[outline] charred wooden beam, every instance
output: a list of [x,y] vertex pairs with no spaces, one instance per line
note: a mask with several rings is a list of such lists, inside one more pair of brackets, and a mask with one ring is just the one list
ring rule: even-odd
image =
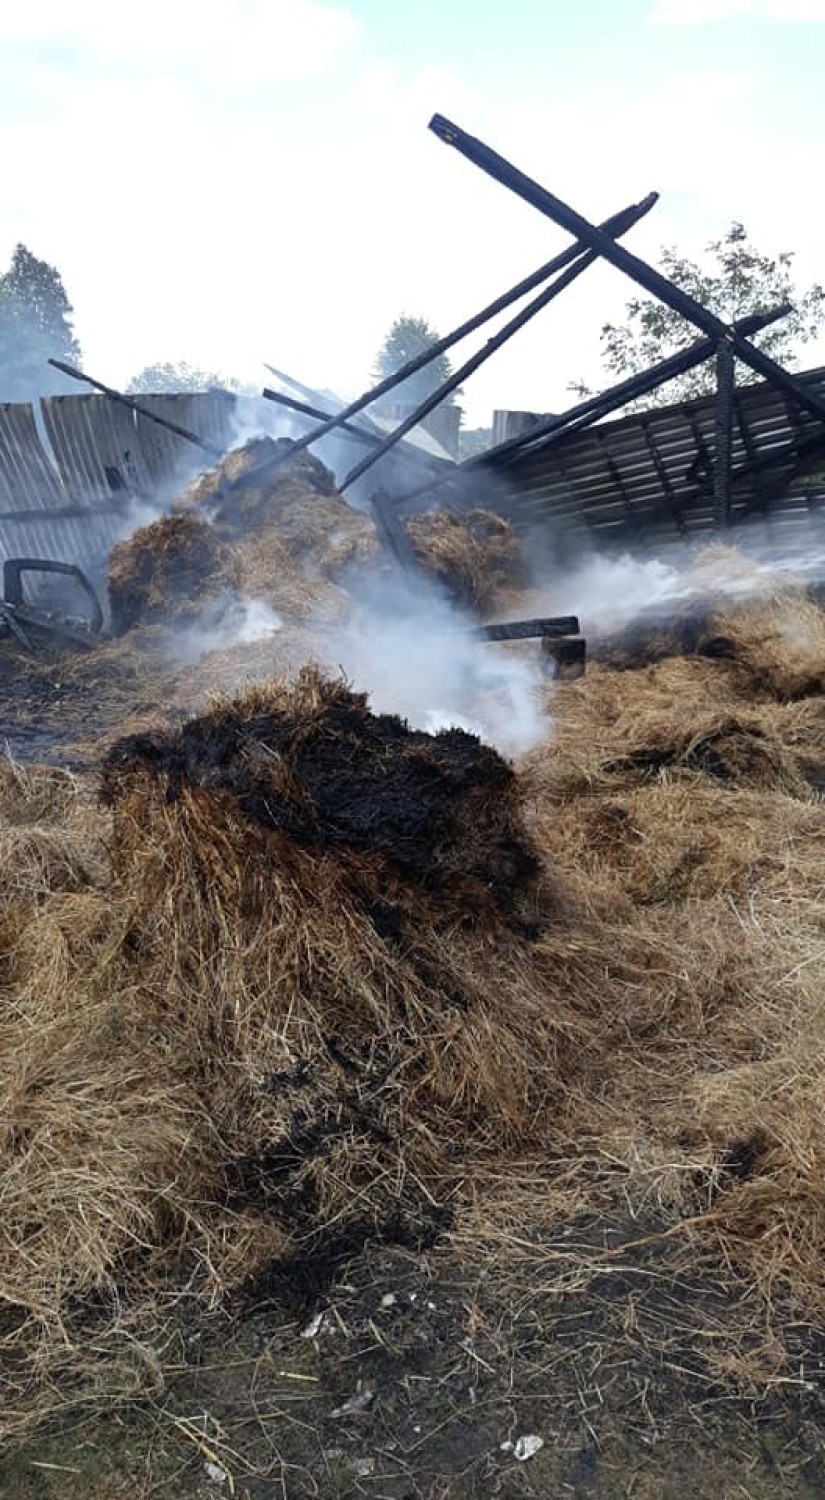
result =
[[[426,484],[404,494],[403,501],[412,500],[425,493],[431,494],[444,485],[450,485],[465,475],[492,468],[505,468],[539,444],[543,450],[574,432],[589,427],[633,400],[641,398],[673,378],[686,373],[713,355],[717,341],[711,337],[696,342],[637,375],[629,377],[596,396],[590,397],[564,412],[540,422],[526,432],[458,465],[432,484]],[[740,332],[754,333],[787,315],[791,305],[783,304],[769,313],[752,315],[737,322],[735,326]]]
[[616,242],[574,209],[521,171],[485,144],[437,113],[430,122],[430,128],[441,140],[457,149],[464,157],[586,245],[594,249],[643,288],[716,341],[730,337],[736,356],[820,421],[825,421],[825,403],[762,351],[758,349],[663,274]]
[[370,496],[369,505],[379,539],[404,572],[410,574],[419,571],[418,559],[408,532],[388,501],[385,491],[376,491]]
[[[767,515],[770,508],[769,499],[775,488],[770,485],[769,477],[772,472],[785,467],[798,474],[817,461],[820,455],[825,455],[825,431],[815,430],[806,439],[796,439],[760,454],[744,418],[740,422],[740,429],[743,435],[743,444],[748,455],[747,461],[733,469],[731,477],[734,486],[749,478],[754,480],[755,499],[745,507],[741,514],[742,519],[753,514],[758,507]],[[691,502],[705,498],[709,492],[708,485],[701,485],[690,496]],[[786,483],[783,479],[779,494]]]
[[215,447],[202,439],[185,427],[155,413],[130,397],[64,362],[50,357],[47,363],[71,378],[88,384],[110,398],[144,418],[186,440],[214,459],[222,459],[224,450]]
[[[284,408],[317,420],[328,421],[331,414],[306,402],[265,387],[262,392],[263,398]],[[375,447],[380,441],[380,437],[366,428],[347,422],[341,422],[338,429],[365,445]]]
[[[484,363],[542,310],[552,302],[598,259],[598,252],[592,251],[583,255],[576,261],[491,338],[473,355],[417,406],[379,445],[374,452],[357,464],[344,479],[340,487],[342,492],[359,478],[413,428],[421,422]],[[656,195],[650,195],[644,202],[625,212],[615,233],[623,234],[648,212],[656,200]]]
[[578,618],[574,616],[544,617],[508,622],[502,622],[475,627],[471,633],[478,638],[489,641],[518,640],[536,638],[558,638],[578,635],[580,627]]
[[732,340],[723,338],[718,345],[716,357],[716,382],[714,480],[714,513],[716,526],[721,529],[729,526],[731,517],[733,426],[733,400],[735,384],[735,363]]
[[[577,243],[567,248],[443,338],[434,343],[391,375],[369,389],[339,413],[329,418],[314,431],[295,441],[293,452],[308,447],[335,429],[343,420],[348,420],[408,379],[454,345],[556,273],[573,263],[583,254],[585,247]],[[599,227],[608,237],[619,232],[626,215],[642,210],[643,204],[632,205],[609,218]],[[651,195],[644,202],[644,211],[648,211],[654,205],[658,195]]]

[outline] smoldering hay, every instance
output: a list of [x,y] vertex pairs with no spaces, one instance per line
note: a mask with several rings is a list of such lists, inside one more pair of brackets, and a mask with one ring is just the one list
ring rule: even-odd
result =
[[[307,451],[284,462],[290,446],[288,439],[255,438],[233,451],[191,485],[175,502],[172,513],[137,531],[113,550],[109,567],[109,596],[115,632],[167,616],[169,623],[231,590],[302,617],[325,609],[341,616],[345,597],[341,590],[361,575],[372,579],[392,576],[391,559],[383,552],[370,514],[351,506],[337,491],[332,473]],[[489,511],[474,510],[457,517],[442,511],[425,512],[406,521],[421,575],[451,604],[485,615],[524,582],[526,568],[522,546],[509,524]]]
[[[233,1307],[267,1270],[348,1254],[380,1239],[419,1247],[460,1232],[506,1253],[514,1235],[542,1240],[549,1219],[595,1218],[616,1202],[660,1225],[664,1243],[761,1299],[766,1319],[788,1298],[811,1317],[825,1311],[825,1279],[821,896],[825,885],[823,617],[815,601],[793,588],[728,608],[723,633],[735,650],[636,663],[620,673],[598,663],[584,680],[554,691],[554,733],[516,770],[470,732],[418,732],[314,667],[201,708],[179,725],[119,737],[98,780],[11,766],[0,776],[0,1161],[3,1233],[0,1237],[0,1431],[9,1435],[92,1397],[98,1406],[159,1387],[180,1354],[169,1332],[178,1308]],[[507,1192],[526,1162],[543,1187],[526,1208]]]
[[4,959],[0,1060],[4,1231],[0,1243],[0,1363],[5,1423],[25,1425],[55,1361],[66,1362],[65,1329],[78,1349],[74,1381],[83,1382],[83,1311],[93,1306],[99,1343],[101,1308],[169,1303],[181,1277],[207,1301],[239,1288],[273,1261],[377,1237],[424,1244],[449,1223],[456,1191],[472,1157],[528,1144],[557,1097],[574,1026],[569,1005],[550,1002],[537,940],[552,903],[522,812],[517,777],[497,753],[463,731],[419,734],[392,717],[371,714],[364,698],[306,668],[296,683],[261,686],[172,732],[126,737],[107,755],[101,784],[109,818],[85,804],[50,834],[27,832],[35,851],[3,906]]
[[[199,679],[215,671],[215,686],[230,687],[279,669],[296,671],[308,658],[345,673],[381,709],[402,714],[422,729],[457,724],[483,732],[508,753],[519,753],[542,736],[546,720],[539,703],[542,675],[538,655],[489,645],[481,649],[471,633],[472,624],[504,605],[523,575],[522,546],[505,520],[478,509],[458,518],[443,512],[424,513],[407,522],[419,568],[407,575],[381,546],[372,519],[339,496],[331,473],[309,453],[289,459],[289,442],[257,438],[232,452],[181,496],[171,512],[114,548],[109,563],[109,606],[115,633],[166,631],[168,659],[195,665]],[[242,650],[262,638],[271,661],[261,669]]]

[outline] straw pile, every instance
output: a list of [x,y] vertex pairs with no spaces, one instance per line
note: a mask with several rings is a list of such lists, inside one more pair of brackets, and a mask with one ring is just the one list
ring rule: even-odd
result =
[[[558,1053],[566,1051],[569,1007],[548,1004],[542,964],[532,960],[532,934],[543,921],[537,859],[522,822],[516,776],[497,754],[460,730],[432,737],[369,711],[363,698],[307,669],[294,687],[262,687],[171,734],[136,735],[115,747],[105,762],[104,791],[111,810],[110,872],[100,858],[100,814],[89,815],[83,838],[33,825],[25,834],[34,851],[7,900],[0,1058],[0,1157],[6,1176],[0,1270],[4,1421],[22,1426],[43,1394],[42,1380],[68,1361],[66,1339],[79,1341],[71,1381],[84,1381],[82,1318],[92,1318],[96,1356],[114,1335],[104,1310],[128,1319],[130,1307],[172,1297],[181,1279],[206,1297],[220,1297],[273,1260],[342,1240],[355,1246],[376,1235],[419,1243],[443,1226],[454,1187],[474,1155],[520,1147],[532,1139],[559,1089]],[[33,780],[28,801],[40,812]]]
[[164,517],[136,531],[127,539],[115,545],[110,554],[107,579],[112,631],[116,635],[122,635],[139,625],[156,624],[175,625],[191,620],[211,605],[216,606],[233,590],[238,578],[232,551],[209,524],[190,514],[177,514]]
[[[106,811],[71,777],[8,766],[0,782],[0,828],[5,854],[0,892],[0,1166],[4,1175],[0,1342],[4,1430],[20,1429],[64,1400],[110,1399],[159,1379],[157,1319],[182,1295],[216,1303],[269,1268],[380,1237],[419,1245],[448,1229],[505,1248],[534,1242],[539,1263],[549,1218],[599,1217],[610,1206],[661,1226],[671,1252],[763,1295],[763,1324],[787,1296],[801,1315],[825,1315],[825,1029],[823,1025],[825,841],[822,615],[783,588],[773,600],[726,609],[730,654],[679,656],[619,674],[597,664],[583,681],[553,688],[554,735],[517,773],[468,733],[418,734],[315,671],[252,690],[177,728],[122,738],[105,761]],[[517,1192],[524,1157],[541,1192]],[[788,632],[789,611],[804,608],[805,633]]]
[[290,457],[292,445],[288,439],[259,438],[233,450],[180,498],[176,507],[208,516],[221,536],[236,545],[242,591],[279,609],[299,614],[308,613],[318,592],[323,603],[334,608],[335,591],[325,587],[326,581],[341,582],[354,567],[373,562],[379,549],[375,528],[368,515],[349,506],[337,492],[333,474],[306,449]]
[[507,595],[523,587],[526,580],[526,561],[522,543],[507,521],[490,511],[475,509],[457,516],[442,510],[422,513],[405,519],[405,527],[412,541],[416,557],[423,571],[443,588],[451,600],[460,607],[485,615],[495,609]]
[[598,924],[605,980],[601,1055],[591,1054],[588,1087],[569,1098],[568,1152],[598,1164],[588,1201],[621,1191],[640,1214],[655,1208],[681,1235],[683,1254],[697,1256],[710,1245],[721,1251],[721,1262],[772,1299],[789,1294],[808,1314],[825,1312],[825,1132],[822,1099],[825,1057],[821,999],[825,968],[821,906],[825,880],[825,806],[817,794],[825,769],[825,709],[821,696],[792,701],[799,690],[811,694],[823,665],[823,618],[804,611],[809,629],[800,637],[785,633],[792,606],[784,591],[773,601],[727,609],[724,625],[736,647],[729,657],[673,659],[619,675],[596,665],[583,682],[564,688],[555,746],[534,753],[526,775],[535,803],[538,847],[552,851],[560,881],[586,901]]
[[[173,513],[114,548],[109,566],[109,590],[114,632],[121,634],[137,625],[161,621],[172,624],[205,610],[231,586],[246,598],[257,600],[293,620],[339,621],[350,612],[349,592],[358,578],[390,567],[370,515],[351,507],[336,491],[333,474],[306,450],[293,455],[289,439],[259,438],[233,451],[195,482],[176,502]],[[489,614],[524,584],[526,566],[522,545],[507,522],[491,512],[476,509],[458,517],[439,510],[405,520],[422,574],[435,582],[456,605],[482,615]]]
[[699,548],[684,573],[685,594],[671,605],[659,606],[636,615],[623,629],[590,638],[591,656],[616,670],[641,668],[683,654],[696,654],[737,663],[743,695],[771,696],[785,702],[822,692],[825,687],[825,615],[813,589],[789,572],[766,573],[731,547],[722,544]]

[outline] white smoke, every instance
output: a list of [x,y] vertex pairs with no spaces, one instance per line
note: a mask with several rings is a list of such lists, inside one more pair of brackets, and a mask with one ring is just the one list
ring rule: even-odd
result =
[[229,650],[261,641],[276,635],[283,627],[282,619],[262,601],[245,598],[228,597],[207,607],[194,623],[178,629],[174,635],[172,655],[180,663],[193,663],[212,652]]
[[[474,622],[459,613],[433,587],[399,578],[379,588],[372,582],[367,595],[354,605],[350,618],[331,628],[327,619],[304,623],[310,645],[291,661],[291,676],[310,658],[329,674],[342,676],[355,690],[366,692],[373,712],[397,714],[414,728],[433,733],[455,727],[476,734],[508,756],[517,757],[547,737],[550,728],[546,705],[548,681],[541,669],[537,642],[489,643],[472,635]],[[215,668],[224,690],[238,688],[250,680],[250,663],[242,657],[240,648],[270,639],[284,627],[280,617],[260,600],[223,598],[201,614],[195,623],[176,629],[170,651],[176,664],[196,664],[211,653],[239,653],[235,671],[227,660]]]
[[481,736],[507,755],[517,756],[548,736],[549,725],[544,704],[546,686],[535,642],[500,646],[480,640],[471,633],[474,622],[452,607],[436,589],[423,580],[398,577],[371,584],[361,597],[352,617],[335,642],[336,663],[354,687],[368,692],[373,711],[399,714],[414,727],[432,732],[449,727],[464,728]]
[[[710,593],[727,595],[733,603],[755,595],[791,576],[809,583],[825,581],[825,533],[822,528],[811,525],[797,529],[793,542],[779,543],[762,528],[731,533],[723,538],[710,534],[693,545],[670,546],[663,555],[591,554],[578,565],[564,569],[547,567],[536,588],[536,609],[549,614],[576,613],[584,633],[603,634],[626,627],[641,615],[682,611],[692,601],[699,602]],[[712,552],[711,545],[722,540],[727,544]]]

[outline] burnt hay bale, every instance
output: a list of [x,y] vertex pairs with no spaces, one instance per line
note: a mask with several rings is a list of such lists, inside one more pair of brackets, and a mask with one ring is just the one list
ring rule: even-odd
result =
[[192,509],[206,514],[213,523],[229,536],[239,536],[267,523],[285,505],[296,500],[306,501],[314,497],[338,497],[333,473],[305,449],[287,459],[293,446],[290,439],[254,438],[228,453],[210,470],[203,475],[180,497],[176,507],[183,510]]
[[[321,1254],[330,1236],[347,1235],[351,1244],[402,1234],[416,1242],[439,1230],[468,1159],[510,1141],[525,1146],[559,1095],[568,1057],[565,1001],[547,999],[557,968],[541,952],[542,893],[536,856],[524,827],[516,773],[471,734],[418,734],[396,718],[370,714],[364,698],[306,668],[295,685],[267,684],[172,733],[123,739],[106,759],[103,794],[113,808],[112,861],[129,916],[122,983],[130,1005],[140,995],[140,1023],[165,1040],[177,1080],[184,1079],[208,1118],[208,1169],[200,1167],[198,1201],[220,1200],[232,1217],[232,1270],[220,1276],[235,1285],[240,1262],[253,1275],[278,1258],[259,1241],[261,1224],[280,1229],[287,1253]],[[212,1242],[209,1263],[224,1263],[228,1251]]]
[[514,772],[496,751],[460,728],[433,735],[413,729],[396,716],[370,713],[365,695],[351,692],[342,682],[325,681],[312,669],[305,669],[294,689],[271,684],[188,722],[176,734],[152,733],[123,738],[111,750],[104,765],[104,797],[116,804],[124,783],[142,772],[162,781],[172,802],[185,786],[230,798],[239,816],[262,829],[276,831],[304,846],[340,848],[385,856],[402,873],[431,888],[451,881],[470,882],[504,909],[534,877],[538,863],[523,828]]
[[257,438],[232,451],[184,493],[175,505],[177,510],[207,517],[222,537],[235,545],[244,590],[279,607],[297,605],[298,614],[309,584],[343,578],[352,568],[374,564],[380,549],[376,529],[369,515],[349,505],[337,491],[333,474],[319,460],[305,450],[293,455],[289,439]]
[[198,615],[208,603],[215,602],[234,589],[236,575],[235,560],[231,549],[207,523],[189,513],[162,517],[113,547],[109,558],[107,582],[113,634],[122,635],[139,625],[155,623],[175,624]]

